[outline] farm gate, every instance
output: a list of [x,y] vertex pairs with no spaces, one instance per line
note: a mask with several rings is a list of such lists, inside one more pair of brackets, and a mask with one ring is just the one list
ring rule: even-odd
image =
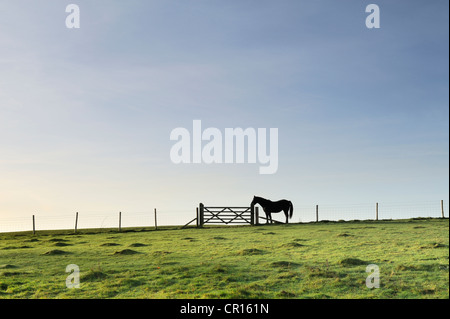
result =
[[[216,206],[206,207],[202,202],[197,209],[196,217],[183,226],[181,227],[184,228],[195,221],[197,222],[197,227],[202,227],[206,224],[242,224],[259,225],[259,219],[268,220],[264,217],[259,215],[259,208],[254,206],[250,207],[240,207],[222,206],[218,207]],[[272,222],[277,223],[283,224],[283,222],[276,220],[272,218]]]
[[201,202],[197,211],[197,224],[200,228],[205,224],[248,224],[253,225],[257,222],[258,218],[258,208],[250,207],[205,207]]

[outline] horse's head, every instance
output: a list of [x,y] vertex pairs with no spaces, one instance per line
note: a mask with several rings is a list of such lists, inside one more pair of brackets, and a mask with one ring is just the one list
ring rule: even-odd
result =
[[260,197],[254,196],[250,206],[252,207],[256,204],[258,203],[258,198]]

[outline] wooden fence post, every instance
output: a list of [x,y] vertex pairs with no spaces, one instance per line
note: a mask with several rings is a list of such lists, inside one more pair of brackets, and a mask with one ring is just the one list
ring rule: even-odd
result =
[[378,221],[378,203],[376,203],[376,221]]
[[316,205],[316,222],[320,221],[319,220],[318,213],[318,205]]
[[35,235],[35,215],[32,215],[33,230],[33,235]]
[[441,199],[441,210],[442,218],[445,218],[444,211],[443,199],[442,201]]
[[254,211],[254,206],[251,206],[250,216],[251,214],[250,223],[251,225],[255,225],[255,217],[254,213],[255,209]]
[[196,226],[199,227],[199,209],[200,208],[196,207]]
[[119,212],[119,232],[121,232],[121,212]]
[[200,203],[199,206],[199,212],[200,210],[199,214],[201,215],[199,215],[200,219],[200,227],[203,227],[204,221],[204,207],[203,203]]
[[77,230],[78,216],[78,212],[76,212],[75,226],[75,230],[74,230],[76,234]]
[[154,210],[154,214],[155,226],[155,230],[157,230],[158,229],[157,224],[157,212],[155,207]]

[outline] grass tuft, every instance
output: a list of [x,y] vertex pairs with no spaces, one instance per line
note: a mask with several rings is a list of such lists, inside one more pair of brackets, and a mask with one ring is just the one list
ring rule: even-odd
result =
[[343,266],[351,266],[364,265],[368,265],[369,263],[365,261],[361,260],[357,258],[346,258],[339,261],[339,263]]
[[276,262],[272,262],[271,266],[272,265],[274,267],[287,268],[298,267],[301,265],[299,264],[294,262],[288,261],[278,261]]
[[130,247],[144,247],[148,246],[147,244],[139,243],[133,243],[128,246]]
[[282,246],[282,247],[293,248],[299,248],[307,246],[296,242],[291,242],[283,245]]
[[253,248],[249,249],[244,249],[238,252],[238,255],[261,255],[265,253],[264,251],[259,249]]
[[43,254],[44,255],[64,255],[69,254],[71,253],[66,251],[55,249],[48,251]]
[[1,266],[0,264],[0,269],[11,269],[18,268],[17,266],[10,264],[2,264]]
[[99,246],[103,247],[107,247],[120,246],[120,244],[111,242],[107,242],[109,243],[104,243]]
[[115,251],[113,255],[131,255],[138,254],[140,253],[134,250],[128,249],[122,249],[124,250],[116,251]]

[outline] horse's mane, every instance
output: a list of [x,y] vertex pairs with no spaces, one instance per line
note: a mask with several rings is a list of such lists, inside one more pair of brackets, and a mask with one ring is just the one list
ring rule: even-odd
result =
[[258,196],[254,196],[254,198],[252,202],[258,203],[263,202],[272,202],[269,200]]

